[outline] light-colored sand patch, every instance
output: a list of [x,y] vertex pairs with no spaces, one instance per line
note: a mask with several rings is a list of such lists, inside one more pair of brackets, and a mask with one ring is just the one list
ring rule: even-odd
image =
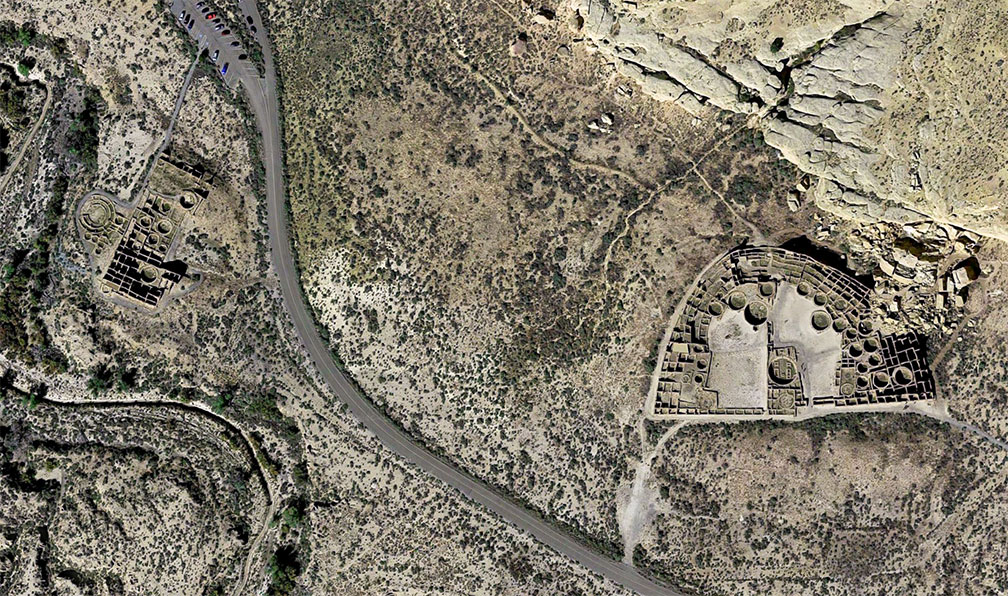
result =
[[766,380],[768,335],[766,324],[754,328],[746,319],[742,310],[730,310],[721,317],[712,321],[709,328],[709,345],[713,355],[707,387],[718,392],[718,408],[748,408],[767,407],[767,384]]
[[804,395],[811,402],[812,397],[840,395],[835,379],[841,356],[841,335],[830,327],[823,331],[813,329],[811,321],[813,312],[823,310],[810,299],[799,295],[795,286],[783,281],[778,287],[777,295],[771,310],[770,319],[773,326],[773,339],[775,346],[792,346],[796,347]]

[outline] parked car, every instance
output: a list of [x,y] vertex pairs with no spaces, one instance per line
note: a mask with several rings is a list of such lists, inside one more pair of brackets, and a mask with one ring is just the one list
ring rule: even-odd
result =
[[219,49],[214,51],[211,57],[211,62],[215,63],[219,56]]
[[228,70],[229,63],[225,62],[227,63],[224,63],[220,71],[221,75],[226,75]]

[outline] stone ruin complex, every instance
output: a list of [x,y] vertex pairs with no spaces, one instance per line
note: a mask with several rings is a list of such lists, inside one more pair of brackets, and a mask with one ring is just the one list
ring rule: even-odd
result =
[[210,193],[205,172],[164,155],[159,158],[151,173],[152,183],[141,191],[139,200],[133,205],[122,204],[118,199],[101,192],[88,193],[78,207],[76,219],[81,236],[99,273],[97,283],[101,293],[114,301],[154,310],[160,308],[167,298],[191,290],[200,280],[199,274],[190,273],[186,264],[173,258],[180,231]]
[[889,410],[934,397],[935,385],[926,361],[924,338],[915,332],[884,336],[875,326],[868,301],[869,289],[850,275],[802,254],[780,248],[759,247],[732,250],[705,270],[677,312],[660,354],[646,412],[654,418],[678,418],[732,416],[748,418],[800,418],[842,411]]

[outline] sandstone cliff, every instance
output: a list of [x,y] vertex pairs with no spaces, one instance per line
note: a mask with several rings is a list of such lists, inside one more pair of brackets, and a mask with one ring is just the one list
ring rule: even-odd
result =
[[867,221],[911,222],[931,219],[1008,241],[1008,218],[1005,214],[1005,180],[1008,176],[1008,138],[1004,125],[1008,96],[1008,80],[1005,73],[1007,11],[974,0],[953,1],[801,0],[711,0],[614,3],[608,0],[573,0],[574,21],[592,47],[613,61],[619,72],[637,81],[644,92],[698,114],[714,108],[749,114],[763,130],[767,141],[801,169],[820,178],[814,193],[820,207],[846,217]]

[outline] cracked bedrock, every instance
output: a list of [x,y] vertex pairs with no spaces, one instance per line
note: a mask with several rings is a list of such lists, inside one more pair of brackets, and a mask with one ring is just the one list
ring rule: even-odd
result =
[[713,108],[752,115],[763,131],[766,141],[801,169],[820,178],[814,193],[819,206],[840,216],[866,222],[885,221],[903,223],[924,217],[1008,241],[1008,218],[998,207],[1008,173],[1008,132],[999,124],[1008,104],[1008,80],[1002,49],[1006,47],[1008,8],[973,1],[899,2],[814,0],[664,1],[629,4],[600,0],[572,0],[585,38],[626,76],[636,80],[644,92],[660,100],[673,101],[698,116]]

